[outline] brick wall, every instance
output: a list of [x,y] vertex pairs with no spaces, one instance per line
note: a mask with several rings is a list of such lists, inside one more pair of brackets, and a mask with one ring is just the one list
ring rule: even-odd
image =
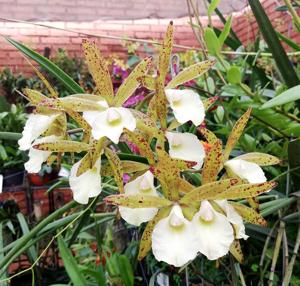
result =
[[[42,22],[42,24],[47,24],[58,27],[70,29],[81,32],[90,33],[94,35],[119,36],[123,37],[126,36],[141,39],[154,39],[161,40],[164,34],[169,19],[141,19],[139,20],[102,20],[86,22]],[[54,51],[60,48],[66,48],[71,56],[75,56],[82,57],[81,44],[81,40],[84,36],[74,33],[41,27],[33,26],[29,24],[6,22],[0,22],[0,33],[14,38],[25,43],[42,54],[45,47],[49,47]],[[253,16],[248,8],[234,14],[233,28],[241,39],[245,45],[249,44],[257,34],[257,26]],[[278,1],[272,0],[264,0],[263,4],[274,26],[281,32],[300,42],[299,34],[295,33],[289,16],[287,12],[276,12],[275,9]],[[32,73],[31,69],[16,49],[8,44],[0,37],[0,67],[8,66],[13,69],[28,73]],[[199,47],[191,29],[188,24],[188,18],[184,17],[174,19],[175,35],[175,43],[192,47]],[[105,55],[113,53],[116,53],[122,56],[126,56],[126,50],[122,45],[122,40],[92,37],[97,43]],[[207,24],[207,18],[202,17],[203,26]],[[214,24],[220,27],[222,26],[216,19]],[[143,44],[139,50],[142,55],[143,52]]]
[[[61,21],[65,22],[74,21],[87,21],[115,19],[130,19],[153,18],[174,18],[186,16],[188,15],[186,0],[98,0],[0,0],[0,17],[11,18],[22,20],[45,21]],[[232,11],[238,11],[245,6],[246,0],[221,0],[220,7],[224,13],[228,13]],[[198,3],[200,12],[204,13],[205,9],[204,5],[204,1],[200,0]]]

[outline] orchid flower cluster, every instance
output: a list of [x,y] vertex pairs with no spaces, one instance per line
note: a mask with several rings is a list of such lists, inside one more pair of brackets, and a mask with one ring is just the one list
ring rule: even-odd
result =
[[[203,100],[193,89],[179,89],[182,85],[206,73],[216,63],[213,58],[195,64],[178,73],[166,84],[173,43],[173,26],[170,22],[155,65],[152,58],[144,58],[128,76],[114,94],[112,82],[105,60],[94,43],[83,39],[83,48],[87,64],[96,86],[93,94],[75,94],[60,98],[44,77],[43,81],[50,91],[48,97],[35,90],[25,89],[24,93],[35,108],[35,113],[30,114],[19,143],[21,150],[29,150],[29,160],[25,165],[26,171],[35,173],[39,171],[43,163],[52,164],[59,160],[67,153],[86,153],[83,157],[71,167],[69,182],[74,200],[81,204],[87,204],[90,198],[98,196],[102,190],[101,178],[114,176],[119,193],[105,197],[104,202],[117,206],[121,216],[127,223],[137,226],[147,222],[141,238],[138,259],[143,259],[151,249],[156,259],[178,267],[181,267],[201,254],[214,261],[230,252],[237,260],[242,261],[243,257],[239,240],[248,238],[245,232],[244,221],[265,226],[266,222],[258,212],[258,195],[267,192],[277,185],[273,180],[268,183],[261,166],[279,164],[279,159],[271,155],[259,153],[248,153],[229,160],[230,154],[242,133],[250,116],[251,108],[236,122],[224,148],[221,141],[210,131],[204,127],[205,113],[218,98],[214,97]],[[150,91],[145,100],[148,109],[144,112],[123,107],[124,103],[142,85]],[[141,160],[121,160],[118,154],[118,143],[133,144],[139,151]],[[82,140],[75,141],[70,137],[67,122],[70,117],[82,128]],[[179,131],[181,125],[191,122],[197,128],[198,136],[193,133]],[[201,175],[201,185],[196,186],[188,179],[187,173]],[[124,173],[132,175],[130,179],[124,186],[123,177]],[[247,198],[248,206],[240,201]],[[156,72],[149,73],[150,68]]]

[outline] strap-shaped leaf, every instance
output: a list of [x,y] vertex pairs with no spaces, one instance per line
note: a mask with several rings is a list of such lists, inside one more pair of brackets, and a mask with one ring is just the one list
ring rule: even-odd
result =
[[241,204],[233,202],[230,202],[230,203],[235,209],[243,218],[246,221],[252,224],[255,224],[263,226],[267,226],[267,221],[257,212],[251,208]]
[[123,171],[121,161],[115,152],[108,148],[105,148],[105,154],[111,167],[113,171],[114,177],[120,193],[124,193],[123,178]]
[[222,155],[222,144],[221,140],[218,139],[211,147],[211,149],[205,158],[203,167],[202,172],[202,184],[204,184],[215,181],[219,172],[222,167],[223,160]]
[[75,97],[71,97],[67,96],[69,97],[60,98],[59,101],[59,105],[64,109],[70,109],[77,112],[92,111],[103,111],[106,109],[98,104],[95,104],[95,102],[91,100],[82,98]]
[[234,186],[223,192],[219,194],[210,196],[206,199],[216,200],[219,200],[224,199],[231,200],[249,198],[255,197],[274,188],[277,184],[276,182],[272,181],[271,182],[267,182],[258,184],[246,184]]
[[220,98],[217,96],[213,96],[215,97],[206,98],[208,99],[203,100],[203,104],[206,111]]
[[113,101],[114,95],[112,82],[110,76],[105,59],[104,59],[95,43],[92,43],[85,39],[82,42],[83,49],[85,54],[86,62],[88,66],[89,71],[94,79],[96,85],[97,91],[100,95],[106,99],[110,105]]
[[260,166],[267,166],[279,164],[281,161],[280,159],[274,156],[268,154],[256,152],[250,152],[252,153],[247,153],[239,156],[234,159],[238,159],[243,160],[250,162],[258,164]]
[[89,151],[82,159],[80,163],[77,171],[76,176],[79,176],[84,173],[88,170],[92,168],[93,166],[92,161],[91,154]]
[[148,57],[144,59],[143,59],[134,69],[130,74],[123,82],[121,86],[119,88],[114,99],[114,106],[122,106],[122,105],[134,92],[138,87],[141,83],[137,80],[146,73],[152,61],[152,57]]
[[25,88],[24,90],[23,88],[23,93],[27,96],[30,101],[32,105],[37,105],[43,102],[51,101],[50,100],[49,98],[38,91],[27,88]]
[[207,142],[211,145],[218,144],[217,141],[219,140],[214,133],[209,130],[205,128],[200,128],[200,126],[197,130],[204,136]]
[[235,258],[239,263],[243,263],[244,262],[244,258],[241,247],[239,240],[234,240],[230,247],[230,252]]
[[65,140],[59,140],[49,143],[42,143],[33,145],[33,148],[36,149],[44,151],[59,152],[78,152],[87,151],[90,149],[90,145],[80,142]]
[[150,75],[146,75],[139,77],[138,80],[141,84],[141,85],[149,90],[153,91],[154,89],[155,91],[155,77],[154,77]]
[[164,84],[165,78],[169,70],[170,60],[173,44],[173,22],[171,21],[168,26],[163,42],[160,48],[159,54],[158,65],[159,77]]
[[236,144],[242,134],[245,127],[247,123],[251,113],[252,108],[249,108],[238,120],[235,124],[229,136],[225,147],[224,154],[224,161],[227,161],[232,150]]
[[148,159],[149,164],[153,165],[155,162],[154,154],[153,153],[147,141],[143,135],[135,132],[132,132],[125,128],[124,131],[125,134],[129,141],[130,141],[136,145],[139,148],[140,154]]
[[152,220],[148,222],[142,235],[140,242],[138,257],[138,260],[142,260],[147,254],[151,249],[152,241],[152,233],[155,226],[160,220],[164,218],[168,215],[170,211],[170,207],[167,207],[160,209],[156,215]]
[[171,81],[167,84],[166,89],[169,89],[177,87],[177,86],[189,81],[200,76],[205,73],[214,65],[216,61],[214,60],[205,60],[207,61],[200,62],[190,66],[185,69],[177,74]]
[[237,179],[227,179],[225,180],[216,181],[214,182],[205,184],[199,187],[195,188],[184,196],[180,201],[180,203],[189,205],[189,204],[203,200],[204,200],[212,196],[215,196],[227,190],[231,187],[241,182]]
[[151,208],[155,207],[156,208],[169,206],[173,203],[172,202],[162,197],[155,196],[139,195],[128,195],[123,194],[119,195],[111,195],[104,198],[105,203],[110,204],[132,208]]
[[167,128],[167,101],[164,86],[162,81],[158,79],[157,78],[156,85],[155,95],[156,113],[158,118],[160,122],[162,130]]

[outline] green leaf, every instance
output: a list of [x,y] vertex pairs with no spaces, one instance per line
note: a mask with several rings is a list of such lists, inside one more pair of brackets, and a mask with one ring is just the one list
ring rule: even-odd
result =
[[268,46],[271,51],[277,66],[286,84],[290,87],[295,86],[299,84],[299,79],[295,71],[293,66],[281,44],[271,23],[266,13],[259,0],[250,0],[249,3],[257,22],[260,30]]
[[128,258],[124,255],[120,255],[118,259],[117,258],[120,273],[122,280],[125,286],[133,286],[134,284],[134,277],[133,270]]
[[211,16],[213,12],[214,12],[218,5],[220,1],[221,0],[212,0],[207,10],[208,17],[209,16]]
[[[17,218],[20,224],[22,231],[23,235],[25,235],[29,233],[29,228],[25,218],[23,214],[19,212],[17,215]],[[36,260],[38,256],[37,257],[37,252],[34,246],[30,246],[28,250],[27,252],[30,260],[32,264]]]
[[17,141],[18,140],[22,137],[22,134],[21,133],[9,132],[0,132],[0,139],[7,140]]
[[227,20],[224,26],[220,35],[219,36],[219,42],[221,47],[222,47],[230,32],[232,23],[232,16],[230,16]]
[[63,84],[70,93],[84,93],[84,90],[69,76],[57,66],[49,60],[41,55],[32,50],[26,46],[6,36],[6,40],[24,54],[36,62],[42,67],[46,70],[59,81]]
[[[4,246],[4,242],[3,227],[3,222],[0,222],[0,250],[2,250]],[[7,277],[7,273],[5,272],[4,271],[2,275],[0,275],[0,280],[6,279]],[[4,257],[4,253],[0,252],[0,262]],[[3,286],[7,286],[8,284],[8,282],[2,282],[3,284]]]
[[208,50],[211,55],[215,56],[219,55],[221,48],[219,40],[216,35],[213,29],[211,28],[206,28],[204,32],[204,39]]
[[292,48],[296,51],[300,51],[300,44],[299,46],[296,42],[280,33],[277,30],[276,33],[280,40],[281,40],[286,43],[286,44]]
[[261,109],[265,109],[281,105],[291,102],[293,102],[300,99],[300,85],[298,85],[296,86],[291,88],[283,92],[279,95],[270,100],[262,105]]
[[67,273],[74,285],[79,286],[84,286],[88,285],[80,271],[75,259],[72,255],[71,251],[67,248],[67,246],[65,242],[61,236],[59,236],[57,240],[58,242],[58,246],[61,257],[64,263],[65,268]]
[[235,66],[231,66],[227,71],[227,79],[229,83],[233,84],[237,84],[241,83],[242,77],[241,71],[240,71],[239,67]]
[[0,144],[0,157],[4,162],[8,157],[8,156],[5,149],[3,145]]

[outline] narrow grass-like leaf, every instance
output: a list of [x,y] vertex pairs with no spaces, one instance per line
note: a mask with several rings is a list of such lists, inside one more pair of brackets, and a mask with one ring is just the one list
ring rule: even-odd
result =
[[265,109],[277,106],[283,105],[287,103],[292,102],[299,100],[300,100],[300,85],[297,85],[283,92],[279,95],[270,100],[262,105],[261,109]]
[[83,93],[84,91],[73,79],[64,72],[57,66],[49,60],[41,55],[32,50],[26,46],[10,38],[6,37],[7,41],[14,46],[24,54],[36,62],[53,76],[63,84],[70,93]]
[[221,47],[222,47],[229,34],[231,29],[232,19],[232,15],[230,15],[225,24],[220,35],[219,36],[219,42]]
[[65,267],[67,273],[74,285],[79,286],[84,286],[88,285],[86,280],[85,280],[83,275],[81,273],[79,267],[76,262],[76,261],[72,255],[71,251],[68,248],[65,242],[61,236],[59,236],[57,240],[58,242],[58,246],[61,257],[64,263],[64,267]]
[[[17,218],[19,222],[20,226],[22,230],[23,235],[25,235],[29,233],[30,231],[27,223],[25,218],[23,214],[19,212],[18,214],[17,212]],[[28,256],[32,264],[37,258],[37,252],[34,246],[30,246],[32,247],[29,247],[27,252],[28,254]]]
[[266,42],[268,46],[271,51],[277,66],[286,84],[290,87],[295,86],[299,84],[299,79],[294,69],[292,64],[283,48],[269,19],[266,13],[259,0],[250,0],[249,3],[257,22],[260,30],[261,31]]

